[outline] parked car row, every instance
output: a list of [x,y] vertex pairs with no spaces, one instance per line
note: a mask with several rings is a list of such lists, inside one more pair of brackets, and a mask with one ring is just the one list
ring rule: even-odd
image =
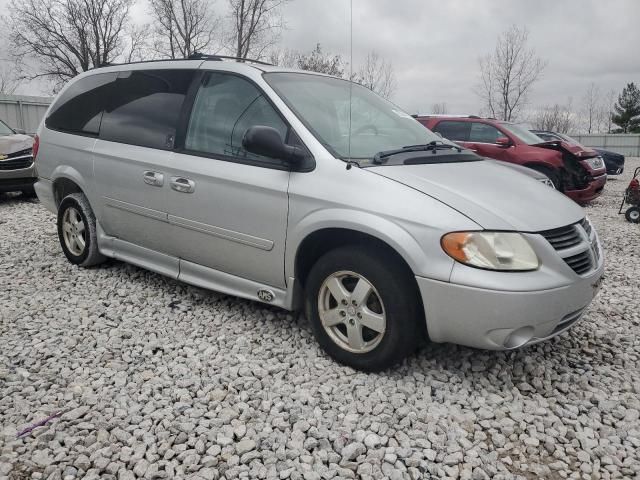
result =
[[34,168],[33,151],[33,138],[25,134],[19,133],[0,120],[0,192],[22,191],[26,195],[30,196],[34,195],[33,185],[36,180],[36,173]]
[[[605,163],[606,169],[608,175],[619,175],[623,173],[625,160],[625,156],[611,151],[600,149],[593,149],[598,155],[602,157]],[[580,143],[571,137],[565,134],[550,131],[538,130],[530,130],[536,135],[546,141],[563,141],[575,145],[585,149]]]
[[546,141],[521,125],[509,122],[475,116],[439,116],[417,116],[417,120],[431,130],[482,156],[530,168],[547,176],[555,188],[579,203],[586,203],[596,198],[602,193],[607,177],[604,162],[597,152],[565,139]]
[[[306,313],[319,344],[336,360],[362,370],[382,370],[409,355],[422,339],[493,349],[514,349],[556,336],[577,323],[599,288],[604,268],[597,232],[576,203],[538,180],[549,178],[555,187],[583,202],[598,195],[606,177],[597,157],[581,156],[560,142],[545,142],[516,126],[477,118],[419,119],[435,131],[460,143],[447,141],[365,87],[337,78],[260,64],[205,56],[190,60],[146,62],[98,68],[70,80],[49,109],[36,137],[37,194],[43,205],[57,215],[59,242],[68,261],[84,268],[114,257],[195,285]],[[495,161],[517,150],[530,161]],[[535,165],[534,179],[518,172]]]

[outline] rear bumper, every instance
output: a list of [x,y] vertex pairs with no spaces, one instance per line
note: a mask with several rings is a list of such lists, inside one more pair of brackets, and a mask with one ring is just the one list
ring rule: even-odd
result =
[[34,186],[37,196],[41,204],[46,208],[53,213],[57,213],[57,208],[54,196],[53,183],[49,180],[42,178],[38,178]]
[[433,342],[449,342],[479,348],[495,350],[507,350],[540,342],[564,332],[579,320],[597,292],[604,268],[601,261],[599,267],[588,276],[580,277],[572,284],[553,289],[532,291],[507,291],[484,289],[416,277],[424,305],[429,337]]
[[578,203],[586,203],[598,197],[602,194],[608,176],[605,174],[594,178],[587,188],[578,190],[565,190],[564,193],[570,198]]

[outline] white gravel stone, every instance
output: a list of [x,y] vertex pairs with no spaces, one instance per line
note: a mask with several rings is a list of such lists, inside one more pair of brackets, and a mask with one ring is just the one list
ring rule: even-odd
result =
[[[123,480],[165,478],[224,479],[443,478],[501,479],[548,478],[640,478],[640,310],[638,288],[640,226],[631,224],[616,214],[621,195],[640,159],[627,159],[624,176],[609,178],[604,195],[585,208],[600,234],[607,262],[606,278],[601,290],[581,321],[561,337],[513,352],[487,352],[450,345],[429,345],[389,373],[372,375],[353,371],[330,360],[318,347],[305,320],[300,315],[189,286],[115,260],[97,268],[81,269],[68,264],[58,245],[54,217],[36,203],[12,194],[0,197],[0,477],[60,480],[86,477]],[[65,413],[18,440],[17,432],[59,410]]]

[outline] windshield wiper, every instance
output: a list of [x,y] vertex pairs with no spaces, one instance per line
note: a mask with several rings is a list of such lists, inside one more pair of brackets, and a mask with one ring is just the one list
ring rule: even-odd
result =
[[443,142],[437,143],[439,142],[435,140],[426,144],[405,146],[400,149],[389,150],[376,153],[373,158],[373,163],[378,164],[382,164],[386,162],[388,158],[394,155],[407,152],[430,151],[435,154],[437,150],[446,149],[454,149],[461,153],[462,148],[455,145],[448,144]]

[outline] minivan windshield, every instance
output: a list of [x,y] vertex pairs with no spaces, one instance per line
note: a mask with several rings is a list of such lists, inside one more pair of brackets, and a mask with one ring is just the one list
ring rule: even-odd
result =
[[0,121],[0,136],[14,135],[12,134],[14,134],[13,130],[9,127],[1,120]]
[[[264,78],[312,133],[334,156],[346,160],[355,160],[359,163],[369,163],[377,152],[397,149],[411,145],[422,145],[434,141],[443,144],[443,139],[429,130],[399,108],[361,85],[337,78],[307,73],[274,73],[264,73]],[[349,146],[349,120],[350,88],[351,84],[351,141]]]
[[502,127],[518,138],[523,142],[529,145],[533,145],[545,142],[545,140],[539,137],[535,134],[531,132],[523,126],[511,123],[504,122],[500,124]]

